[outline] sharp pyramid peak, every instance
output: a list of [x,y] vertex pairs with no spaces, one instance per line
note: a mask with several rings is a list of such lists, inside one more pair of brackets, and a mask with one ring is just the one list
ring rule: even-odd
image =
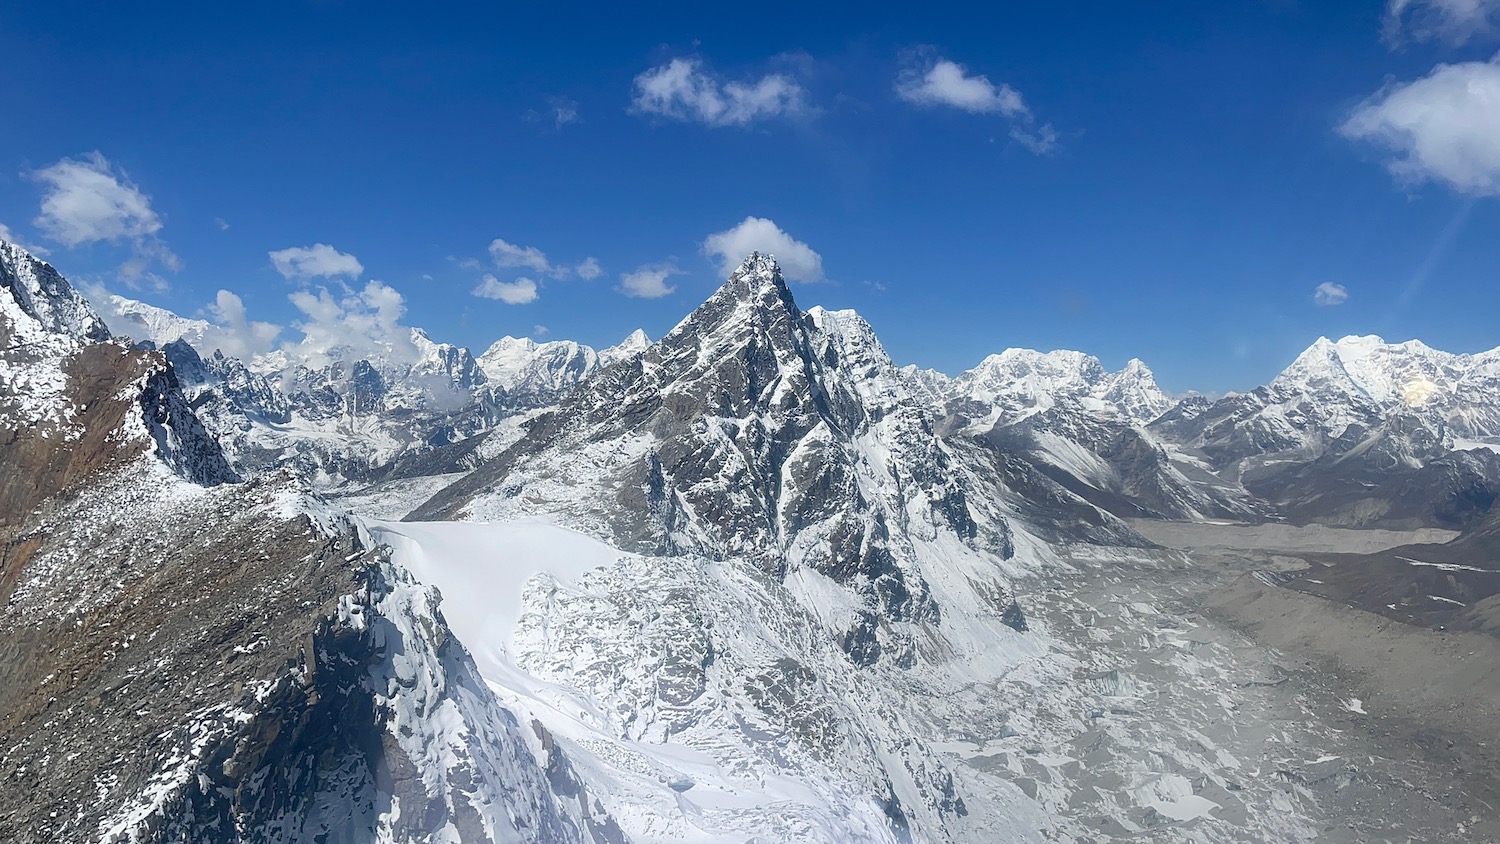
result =
[[772,254],[755,251],[750,253],[729,276],[722,290],[728,290],[742,296],[773,291],[781,298],[790,303],[792,298],[779,265]]

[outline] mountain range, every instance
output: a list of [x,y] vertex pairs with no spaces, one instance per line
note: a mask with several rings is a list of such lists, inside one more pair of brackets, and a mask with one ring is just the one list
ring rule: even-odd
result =
[[[612,349],[504,337],[478,356],[414,330],[370,350],[286,347],[240,360],[215,342],[212,324],[116,297],[93,306],[47,263],[0,243],[0,655],[0,836],[17,841],[1045,841],[1310,839],[1341,823],[1357,841],[1375,828],[1352,807],[1395,795],[1398,761],[1364,774],[1328,763],[1370,750],[1307,707],[1318,691],[1259,679],[1276,660],[1184,601],[1189,585],[1223,577],[1153,538],[1158,524],[1464,531],[1442,550],[1381,551],[1489,576],[1500,475],[1500,351],[1465,357],[1369,337],[1317,342],[1267,387],[1218,399],[1169,397],[1139,360],[1114,373],[1085,353],[1004,350],[957,377],[894,364],[858,313],[799,307],[773,258],[752,253],[711,297],[655,343],[638,331]],[[1244,572],[1335,600],[1355,594],[1312,567],[1290,577]],[[1292,719],[1278,736],[1238,726],[1235,710]],[[1468,818],[1466,794],[1418,810]]]

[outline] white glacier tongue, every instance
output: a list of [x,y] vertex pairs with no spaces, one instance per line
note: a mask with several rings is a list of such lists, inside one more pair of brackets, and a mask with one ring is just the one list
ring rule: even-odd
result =
[[509,667],[510,637],[521,617],[523,588],[537,574],[564,584],[575,584],[585,572],[610,564],[625,555],[602,542],[547,522],[533,519],[499,524],[460,522],[394,522],[367,520],[366,528],[374,543],[390,545],[396,559],[423,582],[438,588],[443,596],[443,613],[458,638],[467,644],[481,671],[488,677],[501,676]]
[[[523,721],[531,720],[562,749],[579,777],[629,841],[743,842],[761,836],[808,842],[982,840],[1041,841],[1037,831],[1049,825],[1038,809],[994,781],[995,795],[976,802],[972,774],[960,786],[953,772],[924,746],[932,739],[923,727],[912,744],[913,718],[932,719],[934,711],[918,688],[951,686],[931,670],[909,675],[904,693],[894,693],[889,672],[868,673],[849,662],[828,627],[859,607],[839,585],[808,570],[780,585],[747,560],[629,554],[556,525],[527,520],[502,524],[367,523],[372,538],[390,544],[394,560],[443,592],[442,616],[470,651],[491,689]],[[1030,646],[993,618],[986,626],[973,619],[964,626],[987,643],[965,659],[965,678],[1007,673],[1022,665]]]

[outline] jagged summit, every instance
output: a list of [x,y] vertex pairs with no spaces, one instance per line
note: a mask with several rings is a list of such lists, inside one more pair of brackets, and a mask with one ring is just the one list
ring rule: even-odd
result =
[[1044,352],[1020,348],[1011,348],[988,357],[974,368],[952,379],[949,391],[951,397],[961,397],[1000,409],[1000,419],[1020,417],[1060,405],[1075,406],[1094,412],[1116,413],[1133,422],[1143,424],[1166,412],[1174,403],[1157,384],[1151,370],[1140,359],[1132,359],[1119,372],[1109,372],[1095,356],[1071,350]]
[[9,317],[7,346],[18,342],[38,342],[43,334],[66,337],[83,342],[97,342],[109,339],[109,330],[85,298],[50,265],[13,243],[0,240],[0,288],[6,295],[0,296],[0,311]]
[[753,250],[730,275],[729,282],[733,284],[737,281],[748,286],[767,284],[786,290],[786,285],[779,266],[773,255]]
[[730,302],[754,303],[759,306],[773,309],[780,308],[800,317],[800,312],[773,256],[753,251],[731,274],[718,291],[687,319],[684,323],[706,310],[721,310]]
[[636,329],[617,345],[601,350],[599,356],[601,365],[609,365],[642,352],[650,346],[652,342],[643,329]]

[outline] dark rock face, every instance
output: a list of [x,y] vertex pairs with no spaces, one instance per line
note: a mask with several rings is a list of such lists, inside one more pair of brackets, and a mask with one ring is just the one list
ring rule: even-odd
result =
[[[1054,406],[1012,424],[998,424],[984,436],[994,444],[1027,457],[1043,473],[1097,507],[1122,517],[1180,519],[1209,518],[1244,518],[1255,514],[1254,503],[1210,477],[1189,477],[1145,431],[1123,419],[1096,415],[1074,407]],[[1049,452],[1046,443],[1059,438],[1097,459],[1103,471],[1084,478]]]

